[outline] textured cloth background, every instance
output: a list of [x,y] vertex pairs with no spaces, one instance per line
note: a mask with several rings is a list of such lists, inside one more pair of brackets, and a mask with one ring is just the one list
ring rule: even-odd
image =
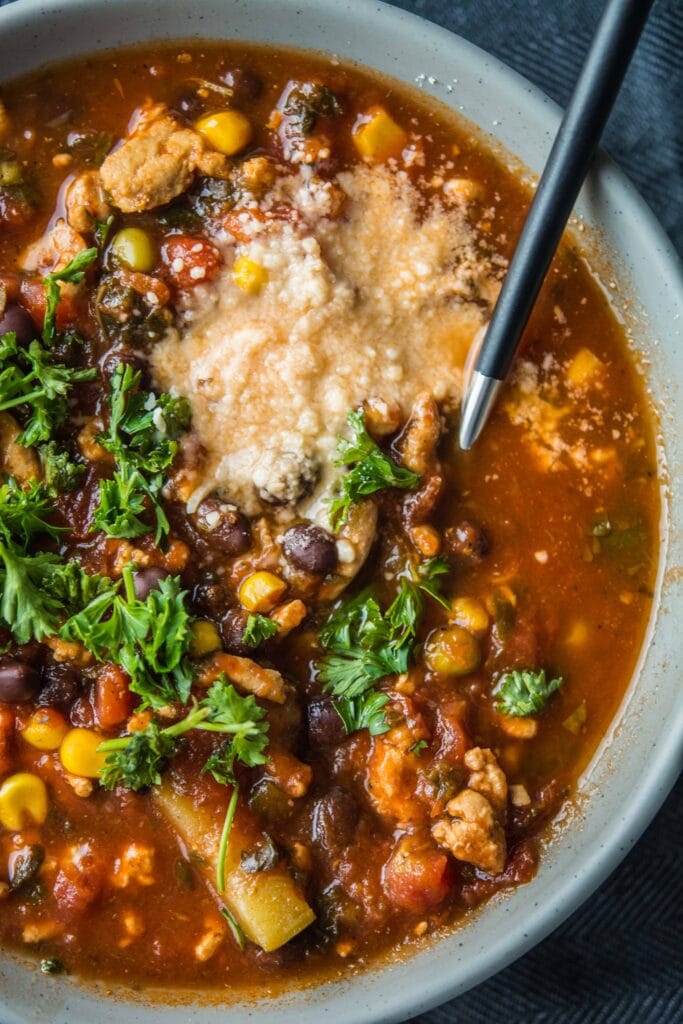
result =
[[[416,1024],[683,1024],[683,782],[679,782],[658,816],[622,865],[589,901],[544,942],[500,974],[451,1003],[412,1020]],[[678,248],[683,251],[683,0],[658,0],[606,131],[604,144],[642,193]],[[530,79],[562,105],[567,101],[603,4],[602,0],[389,0],[396,5],[430,19],[479,44]]]

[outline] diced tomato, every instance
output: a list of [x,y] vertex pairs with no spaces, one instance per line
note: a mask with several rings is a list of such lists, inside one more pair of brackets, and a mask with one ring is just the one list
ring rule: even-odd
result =
[[[166,283],[158,278],[147,274],[135,271],[130,271],[123,267],[119,267],[117,273],[124,287],[129,287],[148,300],[148,304],[155,304],[161,307],[166,305],[170,299],[170,292]],[[153,301],[150,303],[150,296],[153,296]]]
[[127,673],[114,664],[106,664],[100,669],[97,679],[95,690],[95,712],[98,723],[102,729],[112,729],[126,721],[133,711],[133,695],[129,688],[130,678]]
[[439,741],[438,756],[452,764],[461,764],[465,754],[471,745],[463,720],[466,710],[466,703],[461,700],[444,701],[437,709],[436,720],[436,734]]
[[58,872],[53,887],[53,894],[62,912],[68,915],[79,915],[98,898],[104,882],[104,866],[95,856],[89,844],[86,843],[72,851],[69,861]]
[[451,890],[453,883],[453,872],[447,856],[428,839],[410,835],[401,837],[383,871],[383,888],[389,900],[397,907],[416,913],[422,913],[441,904]]
[[256,208],[238,208],[231,211],[227,216],[224,223],[225,229],[234,237],[236,241],[243,243],[247,242],[251,236],[250,228],[254,222],[265,223],[266,219],[265,213]]
[[15,729],[15,714],[8,708],[4,708],[0,707],[0,776],[10,770],[12,762],[11,757],[11,746]]
[[[46,305],[45,290],[42,280],[26,278],[20,282],[20,294],[22,303],[30,314],[37,328],[42,329]],[[62,293],[56,312],[56,323],[58,331],[64,330],[73,323],[76,315],[76,304],[75,297],[72,291],[65,289]]]
[[162,255],[170,280],[179,288],[186,289],[213,279],[222,265],[222,257],[217,247],[204,238],[185,235],[173,235],[167,237],[162,246]]

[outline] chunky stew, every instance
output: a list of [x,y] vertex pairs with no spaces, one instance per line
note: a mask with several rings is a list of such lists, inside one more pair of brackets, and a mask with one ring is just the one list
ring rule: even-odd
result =
[[658,494],[656,458],[645,393],[608,293],[569,239],[553,264],[511,380],[479,445],[469,454],[457,449],[457,419],[466,355],[485,327],[529,201],[525,184],[467,125],[412,91],[337,60],[257,47],[189,44],[73,61],[1,87],[0,126],[0,941],[33,953],[42,969],[133,983],[239,988],[339,975],[442,933],[485,901],[533,878],[549,823],[560,816],[623,698],[644,636],[656,567]]

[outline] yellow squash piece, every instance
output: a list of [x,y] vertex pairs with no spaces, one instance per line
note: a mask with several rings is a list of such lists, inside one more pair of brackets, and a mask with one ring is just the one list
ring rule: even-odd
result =
[[48,800],[46,787],[42,779],[31,773],[22,772],[7,777],[0,787],[0,825],[11,831],[18,831],[30,824],[42,825],[47,817]]
[[[280,864],[270,870],[254,873],[244,872],[241,867],[241,853],[253,848],[260,831],[251,832],[241,823],[239,810],[231,830],[225,861],[225,890],[220,899],[235,918],[247,938],[268,952],[280,948],[313,922],[315,915],[284,865]],[[210,886],[215,890],[215,880],[223,816],[217,816],[204,806],[198,805],[189,797],[176,791],[167,780],[159,787],[155,787],[153,793],[157,805],[173,829],[189,850],[200,858],[201,870]]]
[[367,113],[367,119],[358,126],[353,135],[353,141],[360,155],[375,162],[380,162],[399,157],[408,140],[407,134],[391,117],[384,108],[378,106],[370,108]]

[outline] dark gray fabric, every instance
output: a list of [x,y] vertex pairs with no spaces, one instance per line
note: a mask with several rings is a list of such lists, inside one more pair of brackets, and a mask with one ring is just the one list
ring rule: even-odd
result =
[[[586,904],[544,942],[499,975],[449,1004],[413,1019],[412,1024],[642,1024],[683,1024],[683,944],[680,925],[683,907],[683,781],[679,783],[654,822],[618,870]],[[683,242],[683,0],[658,0],[610,121],[604,141],[612,155],[633,180],[681,251]],[[529,78],[560,104],[567,100],[602,5],[602,0],[389,0],[397,6],[429,18],[480,45]]]
[[[642,193],[680,251],[683,251],[683,0],[659,0],[655,4],[606,129],[603,144]],[[569,97],[605,0],[388,0],[396,6],[425,17],[457,33],[485,49],[535,83],[562,106]]]

